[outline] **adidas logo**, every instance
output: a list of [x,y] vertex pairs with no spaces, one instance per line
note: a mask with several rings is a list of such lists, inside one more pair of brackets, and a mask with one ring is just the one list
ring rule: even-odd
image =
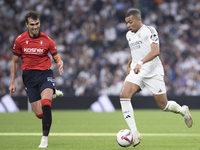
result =
[[158,92],[159,93],[163,92],[162,91],[161,88]]
[[125,119],[130,118],[132,117],[129,115],[128,114],[125,118]]

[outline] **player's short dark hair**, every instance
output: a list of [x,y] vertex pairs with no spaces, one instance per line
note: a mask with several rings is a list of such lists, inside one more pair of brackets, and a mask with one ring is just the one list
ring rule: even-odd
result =
[[28,18],[30,18],[34,20],[40,19],[40,15],[36,12],[34,11],[30,11],[30,12],[26,14],[25,18],[25,22],[28,23]]
[[135,16],[141,17],[141,14],[139,10],[137,9],[132,9],[128,10],[125,17],[128,17],[132,15]]

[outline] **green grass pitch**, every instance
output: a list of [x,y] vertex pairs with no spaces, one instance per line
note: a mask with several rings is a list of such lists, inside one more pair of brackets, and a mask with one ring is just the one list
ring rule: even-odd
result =
[[[199,118],[200,110],[190,110],[193,117],[194,123],[192,128],[187,128],[181,116],[180,115],[167,112],[163,112],[159,110],[136,110],[134,112],[138,130],[141,133],[143,138],[140,144],[135,148],[131,146],[127,148],[123,148],[118,145],[116,141],[116,135],[119,130],[124,129],[128,127],[123,117],[121,110],[117,110],[112,113],[96,113],[85,110],[69,111],[71,110],[61,111],[53,110],[52,113],[53,121],[49,138],[49,147],[46,149],[53,150],[121,150],[125,149],[146,150],[200,150],[200,120]],[[37,119],[34,114],[26,111],[21,111],[18,113],[0,113],[0,150],[36,150],[40,142],[42,131],[41,120]]]

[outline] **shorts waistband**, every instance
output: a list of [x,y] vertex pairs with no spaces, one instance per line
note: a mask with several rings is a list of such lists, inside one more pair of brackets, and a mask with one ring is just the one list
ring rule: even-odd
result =
[[39,72],[43,71],[52,70],[49,68],[45,70],[30,69],[31,70],[23,70],[23,72],[30,72],[34,71],[35,72]]

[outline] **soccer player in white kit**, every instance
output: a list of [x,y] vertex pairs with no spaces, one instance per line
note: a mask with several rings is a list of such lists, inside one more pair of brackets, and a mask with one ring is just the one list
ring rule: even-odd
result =
[[159,47],[159,39],[158,34],[154,27],[150,26],[147,26],[142,23],[141,16],[140,12],[136,9],[132,9],[127,12],[125,19],[127,26],[129,30],[126,35],[127,40],[131,51],[131,56],[129,61],[127,65],[127,73],[122,90],[120,94],[120,98],[121,108],[125,119],[133,134],[135,138],[133,145],[134,147],[138,145],[142,137],[141,136],[137,129],[134,117],[133,108],[131,103],[131,99],[133,95],[134,95],[145,87],[147,87],[153,94],[155,100],[159,108],[164,111],[168,111],[180,114],[183,117],[186,124],[189,128],[193,125],[193,121],[189,111],[188,106],[184,105],[182,107],[173,100],[168,101],[166,94],[166,90],[164,80],[164,72],[162,64],[158,56],[160,52]]

